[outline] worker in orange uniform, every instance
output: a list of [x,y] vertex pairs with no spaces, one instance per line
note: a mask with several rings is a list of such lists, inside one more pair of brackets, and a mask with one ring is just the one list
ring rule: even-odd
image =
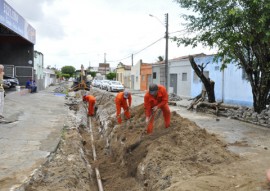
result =
[[145,94],[144,99],[144,103],[146,119],[146,123],[148,124],[147,129],[147,133],[149,134],[153,132],[153,124],[155,116],[157,110],[160,109],[162,110],[165,123],[165,128],[168,128],[170,125],[170,110],[168,104],[168,94],[165,87],[161,85],[153,84],[152,83],[149,87],[149,91]]
[[88,114],[89,116],[93,116],[94,114],[94,108],[96,100],[96,98],[94,96],[90,95],[87,95],[83,96],[83,101],[89,102],[88,103]]
[[129,109],[131,106],[132,99],[131,95],[132,94],[127,91],[123,91],[125,92],[120,92],[116,95],[115,99],[116,109],[116,115],[118,123],[119,124],[121,124],[122,120],[121,117],[120,113],[121,115],[121,108],[123,108],[125,117],[127,118],[125,119],[130,119],[130,114]]

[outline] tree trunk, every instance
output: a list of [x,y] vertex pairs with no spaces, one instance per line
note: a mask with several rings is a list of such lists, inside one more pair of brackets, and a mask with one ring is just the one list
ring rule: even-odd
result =
[[253,97],[253,107],[255,112],[260,113],[265,109],[266,109],[266,105],[269,105],[270,103],[270,71],[248,70],[245,69],[246,72],[248,76],[248,79],[251,85]]
[[195,64],[194,58],[193,56],[189,56],[189,60],[193,69],[197,75],[201,80],[205,87],[208,97],[208,102],[211,103],[215,102],[215,93],[214,88],[215,82],[211,80],[210,80],[204,76],[203,72],[203,68],[200,69],[196,63]]

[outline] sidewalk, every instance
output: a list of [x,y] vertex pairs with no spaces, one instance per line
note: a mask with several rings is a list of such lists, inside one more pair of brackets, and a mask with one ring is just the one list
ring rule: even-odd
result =
[[0,123],[0,191],[12,190],[23,183],[31,174],[37,168],[46,161],[48,156],[57,148],[61,135],[61,131],[63,127],[66,114],[68,109],[64,103],[65,100],[63,96],[59,96],[59,94],[55,94],[51,91],[56,87],[49,87],[48,89],[32,94],[24,92],[12,92],[7,95],[5,99],[4,114],[5,120],[12,123]]

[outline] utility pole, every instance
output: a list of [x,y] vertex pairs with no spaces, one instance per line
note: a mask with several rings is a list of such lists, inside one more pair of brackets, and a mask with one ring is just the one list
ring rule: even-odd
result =
[[165,48],[165,85],[167,92],[169,92],[169,88],[168,75],[168,13],[166,13],[165,16],[165,25],[166,29],[165,36],[166,43]]
[[133,65],[133,53],[131,56],[132,61],[131,59],[132,63],[132,67]]

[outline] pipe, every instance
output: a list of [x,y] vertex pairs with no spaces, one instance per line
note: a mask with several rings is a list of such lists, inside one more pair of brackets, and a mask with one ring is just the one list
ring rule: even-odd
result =
[[[91,140],[92,145],[93,157],[94,161],[98,160],[95,158],[97,157],[94,143],[93,131],[92,130],[91,117],[88,117],[89,121],[89,129]],[[97,180],[98,186],[99,191],[103,191],[103,188],[100,174],[99,170],[96,166],[95,168],[95,171]]]

